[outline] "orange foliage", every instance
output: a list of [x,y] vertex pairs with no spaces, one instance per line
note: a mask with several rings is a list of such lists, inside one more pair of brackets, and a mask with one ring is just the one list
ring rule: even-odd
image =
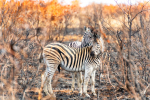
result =
[[[44,26],[45,28],[45,24],[51,21],[63,22],[64,15],[71,14],[74,12],[75,12],[80,9],[76,9],[79,8],[80,8],[79,5],[80,4],[79,0],[76,0],[72,1],[72,5],[62,5],[57,1],[59,0],[52,0],[49,2],[44,2],[44,0],[38,0],[40,1],[32,0],[21,0],[16,2],[16,0],[0,0],[0,4],[1,14],[2,15],[3,12],[4,17],[1,16],[0,18],[0,22],[8,22],[8,24],[13,24],[14,26],[14,22],[17,25],[26,23],[30,23],[30,22],[39,20],[39,26]],[[129,5],[121,4],[119,6],[117,5],[104,5],[103,8],[103,12],[104,16],[117,15],[121,15],[122,11],[122,9],[127,12],[130,8],[130,6]],[[133,5],[131,6],[132,8],[131,10],[132,14],[135,14],[141,10],[144,4],[144,9],[148,9],[150,6],[150,4],[146,4],[146,2],[142,3],[138,3],[137,5]],[[149,17],[149,15],[148,11],[144,11],[142,14],[145,16],[143,17]],[[58,24],[54,23],[55,26],[58,26],[56,25]],[[8,26],[10,25],[5,25]],[[120,8],[121,6],[121,10]]]
[[111,13],[109,14],[114,13],[115,13],[118,8],[118,6],[111,5],[107,6],[109,5],[104,5],[103,9],[104,7],[104,13]]
[[74,0],[73,2],[72,0],[72,7],[79,7],[79,3],[80,4],[78,0]]
[[[0,8],[4,9],[4,12],[5,16],[12,16],[16,18],[19,23],[23,23],[29,19],[36,19],[37,16],[41,17],[40,18],[40,20],[44,20],[49,19],[53,21],[54,20],[58,20],[66,14],[68,13],[72,13],[69,11],[72,10],[72,11],[78,7],[79,7],[79,5],[78,0],[76,0],[72,2],[74,4],[70,5],[65,5],[65,6],[60,4],[58,1],[59,0],[51,0],[50,2],[38,1],[38,2],[34,0],[27,0],[19,1],[15,2],[15,0],[9,0],[11,1],[5,0],[1,0],[0,3]],[[69,12],[66,12],[67,11]]]
[[[77,9],[75,8],[79,7],[80,2],[77,0],[72,1],[72,5],[62,5],[57,1],[59,0],[52,0],[49,2],[45,2],[42,0],[38,1],[34,0],[29,0],[17,1],[17,2],[14,0],[0,0],[0,8],[4,9],[4,14],[8,16],[13,16],[18,19],[19,22],[24,23],[25,23],[26,20],[25,19],[31,18],[36,19],[34,18],[38,15],[40,18],[40,20],[48,20],[46,19],[52,20],[50,21],[57,20],[55,21],[62,19],[62,18],[65,14],[69,13],[69,14],[76,11]],[[125,11],[127,12],[130,8],[130,6],[129,5],[121,4],[119,6],[117,5],[104,5],[103,8],[103,13],[106,15],[111,15],[122,12],[122,9]],[[132,5],[131,8],[132,6],[131,12],[136,13],[140,10],[142,9],[143,5],[145,5],[144,9],[148,9],[150,6],[150,4],[146,4],[146,2],[142,3],[139,2],[137,5]],[[147,11],[143,12],[145,15],[146,16],[148,16],[148,11],[146,12]],[[120,7],[122,8],[121,10]]]
[[123,12],[124,10],[127,14],[129,11],[133,14],[137,14],[140,10],[141,12],[142,8],[147,11],[145,11],[141,14],[146,14],[143,16],[147,17],[148,16],[148,10],[146,10],[149,8],[150,8],[150,3],[144,2],[143,3],[139,2],[140,3],[131,6],[129,5],[123,4],[119,4],[119,6],[117,5],[104,5],[103,7],[103,11],[105,15],[111,15],[124,13]]

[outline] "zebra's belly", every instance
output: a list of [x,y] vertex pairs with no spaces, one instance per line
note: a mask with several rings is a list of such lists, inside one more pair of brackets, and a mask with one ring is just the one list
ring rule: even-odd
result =
[[62,69],[67,70],[65,71],[77,72],[81,72],[85,71],[84,65],[80,66],[67,66],[62,62],[60,65]]

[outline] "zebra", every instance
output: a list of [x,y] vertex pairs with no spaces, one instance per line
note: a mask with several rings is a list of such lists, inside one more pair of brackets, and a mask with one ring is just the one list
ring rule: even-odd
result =
[[101,62],[100,60],[102,52],[101,50],[100,35],[99,35],[97,30],[87,27],[86,29],[86,33],[91,34],[91,44],[92,45],[81,48],[73,48],[61,43],[56,42],[46,45],[43,49],[42,55],[40,56],[43,56],[44,62],[47,65],[46,70],[44,74],[42,74],[42,81],[41,86],[46,94],[47,95],[53,94],[54,95],[52,90],[51,81],[54,74],[57,69],[60,70],[60,67],[66,70],[67,71],[75,72],[79,72],[83,71],[85,72],[84,79],[83,94],[84,92],[85,96],[90,97],[87,93],[87,87],[90,76],[91,76],[92,80],[92,84],[91,89],[93,94],[97,94],[95,92],[95,74],[96,70],[99,66]]
[[[88,34],[90,33],[85,31],[89,31],[87,27],[86,29],[85,25],[84,28],[85,32],[82,39],[82,42],[78,41],[70,42],[69,45],[71,47],[78,48],[82,47],[80,48],[84,47],[89,46],[92,38],[91,34]],[[77,81],[78,85],[78,86],[80,90],[79,94],[82,94],[82,81],[83,83],[82,76],[82,72],[79,72],[79,74],[77,74],[77,78],[78,82]],[[73,91],[75,87],[74,85],[75,83],[75,76],[76,72],[72,73],[72,85],[71,90]],[[93,28],[91,27],[90,27],[91,29]]]
[[[70,48],[71,47],[80,48],[81,46],[81,48],[86,46],[89,45],[90,45],[91,38],[90,34],[88,34],[85,32],[84,36],[83,34],[82,42],[78,41],[74,41],[69,43]],[[72,85],[71,90],[73,91],[75,87],[74,84],[75,86],[75,74],[77,74],[77,82],[79,89],[79,95],[82,94],[82,85],[83,81],[82,76],[82,72],[76,72],[72,73]],[[102,50],[103,53],[105,48],[104,45],[104,41],[102,37],[100,37],[101,44]],[[102,71],[102,62],[100,66],[101,68]],[[92,94],[95,95],[97,94]]]
[[[76,72],[72,73],[72,83],[71,90],[73,91],[75,87],[75,76],[77,73],[77,81],[79,82],[77,82],[79,89],[79,95],[82,94],[82,82],[83,84],[82,76],[82,72]],[[82,44],[84,43],[79,41],[73,41],[75,42],[70,42],[69,45],[71,47],[78,48],[82,47],[81,43]],[[85,36],[84,34],[82,41],[84,40],[84,36]]]

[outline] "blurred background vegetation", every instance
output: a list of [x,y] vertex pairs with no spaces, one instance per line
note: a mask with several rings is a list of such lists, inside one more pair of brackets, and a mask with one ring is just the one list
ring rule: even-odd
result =
[[[18,1],[12,0],[0,0],[0,91],[0,99],[4,100],[31,99],[37,99],[39,89],[41,81],[40,75],[44,70],[45,67],[39,65],[38,56],[44,46],[48,43],[53,41],[57,41],[62,42],[67,44],[68,42],[77,40],[80,41],[82,40],[82,35],[84,34],[83,27],[89,25],[99,29],[105,39],[106,52],[103,55],[103,70],[97,72],[97,77],[101,77],[99,72],[102,72],[106,79],[100,82],[100,78],[97,78],[97,93],[99,93],[99,99],[104,97],[112,99],[120,99],[127,98],[134,99],[138,100],[139,99],[143,100],[150,99],[150,56],[150,3],[146,2],[138,3],[134,5],[121,4],[111,5],[97,4],[93,3],[85,7],[80,7],[79,5],[80,1],[76,0],[72,1],[72,5],[62,5],[56,0],[52,0],[48,2],[41,1],[27,0],[22,0]],[[57,86],[55,81],[53,83],[54,87],[58,87],[63,80],[60,81]],[[103,82],[110,87],[101,88]],[[112,93],[110,92],[115,91],[113,95],[106,96],[107,92]],[[67,71],[62,74],[65,77],[71,77],[66,75]],[[55,75],[55,80],[59,79],[60,76]],[[113,91],[102,91],[106,89],[107,90],[111,90]],[[67,84],[63,83],[67,86],[71,84]],[[68,75],[72,75],[69,72]]]

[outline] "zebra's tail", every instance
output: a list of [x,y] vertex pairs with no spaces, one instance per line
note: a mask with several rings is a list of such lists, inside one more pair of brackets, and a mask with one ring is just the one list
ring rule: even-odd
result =
[[58,65],[58,70],[60,74],[61,66],[62,65]]
[[40,63],[42,62],[43,58],[42,52],[40,53],[38,58]]

